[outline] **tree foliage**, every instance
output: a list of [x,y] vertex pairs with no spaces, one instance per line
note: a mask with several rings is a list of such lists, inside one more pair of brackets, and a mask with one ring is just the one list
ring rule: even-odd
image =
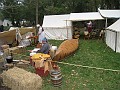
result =
[[[120,9],[120,0],[38,0],[38,6],[39,4],[38,8],[39,12],[38,13],[39,19],[39,23],[42,23],[42,20],[44,15],[57,14],[68,14],[74,12],[94,12],[98,10],[98,6],[99,7],[102,9]],[[2,8],[1,9],[5,19],[6,18],[13,20],[18,20],[18,21],[23,19],[33,22],[35,22],[36,12],[36,4],[35,0],[0,0],[0,4],[2,4],[5,6]]]

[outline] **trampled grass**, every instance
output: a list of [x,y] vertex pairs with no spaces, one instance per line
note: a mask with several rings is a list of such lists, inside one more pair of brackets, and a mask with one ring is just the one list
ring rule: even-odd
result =
[[[58,62],[59,67],[61,68],[61,72],[63,77],[62,82],[62,86],[60,87],[55,87],[51,84],[50,77],[51,76],[45,77],[43,79],[43,85],[42,89],[45,90],[119,90],[120,88],[120,71],[118,72],[102,70],[91,68],[83,67],[79,66],[75,66],[63,64],[59,64]],[[120,70],[120,53],[116,53],[113,51],[108,47],[107,48],[106,44],[102,42],[104,41],[98,40],[81,40],[80,38],[79,43],[79,47],[77,51],[73,54],[66,58],[61,61],[63,63],[68,63],[73,64],[86,66],[100,68],[118,70]],[[62,41],[48,41],[51,43],[54,45],[55,45],[59,46]]]

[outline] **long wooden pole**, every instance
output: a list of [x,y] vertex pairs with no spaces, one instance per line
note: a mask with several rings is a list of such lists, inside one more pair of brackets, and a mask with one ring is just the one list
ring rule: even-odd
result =
[[36,35],[38,32],[38,26],[37,28],[38,20],[38,0],[36,0],[36,24],[35,22],[36,26]]
[[38,0],[36,0],[36,26],[38,23]]

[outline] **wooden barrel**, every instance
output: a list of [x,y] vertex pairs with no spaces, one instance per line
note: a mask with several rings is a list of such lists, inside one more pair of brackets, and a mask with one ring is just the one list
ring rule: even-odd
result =
[[62,78],[61,71],[59,70],[52,70],[50,74],[51,75],[51,79],[52,83],[55,87],[57,87],[61,86],[62,82]]

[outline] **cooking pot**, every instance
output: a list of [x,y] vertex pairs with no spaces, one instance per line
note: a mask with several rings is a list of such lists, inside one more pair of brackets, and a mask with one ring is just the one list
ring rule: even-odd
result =
[[13,62],[13,57],[11,56],[7,56],[6,59],[7,63],[9,63]]

